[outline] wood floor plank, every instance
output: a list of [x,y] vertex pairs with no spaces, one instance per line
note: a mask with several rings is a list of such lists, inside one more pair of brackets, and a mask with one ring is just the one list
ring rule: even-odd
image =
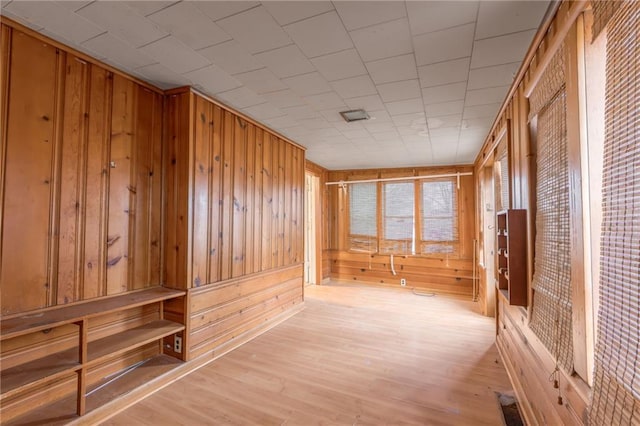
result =
[[214,424],[309,425],[313,424],[500,425],[502,420],[494,392],[512,392],[511,386],[494,344],[495,320],[479,315],[473,303],[462,297],[440,295],[432,297],[418,296],[408,290],[333,283],[327,285],[306,287],[304,311],[241,347],[185,377],[107,421],[105,425]]

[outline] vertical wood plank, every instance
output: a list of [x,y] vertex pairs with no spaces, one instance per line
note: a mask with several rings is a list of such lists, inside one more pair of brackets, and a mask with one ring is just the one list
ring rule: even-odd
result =
[[84,202],[85,146],[88,84],[89,80],[89,64],[69,55],[65,69],[65,83],[61,151],[59,210],[59,225],[58,244],[59,250],[57,274],[57,304],[65,304],[79,299],[82,286],[80,271],[82,249],[82,219],[85,215]]
[[271,135],[265,132],[263,134],[263,147],[262,182],[263,186],[262,190],[263,194],[262,201],[262,237],[261,260],[261,270],[266,270],[271,268],[272,264],[272,234],[273,200],[272,190],[273,182],[272,157],[273,147]]
[[285,244],[285,231],[286,209],[285,204],[286,200],[285,196],[287,183],[287,176],[285,172],[286,160],[286,146],[289,144],[278,138],[279,150],[278,172],[279,176],[278,221],[278,266],[281,266],[285,265],[285,253],[286,249]]
[[271,267],[275,268],[279,266],[278,259],[279,227],[280,184],[279,149],[280,148],[279,139],[273,135],[270,135],[271,139],[272,159],[272,188],[271,221],[271,254],[272,258],[271,263]]
[[131,199],[132,188],[130,179],[134,161],[132,163],[133,151],[133,135],[134,131],[136,95],[135,84],[119,75],[114,74],[112,112],[110,159],[108,228],[107,247],[107,294],[116,294],[129,290],[130,221]]
[[235,121],[235,116],[228,111],[224,111],[223,140],[222,155],[223,155],[222,200],[221,241],[220,278],[222,280],[229,279],[232,275],[232,242],[233,194],[233,136]]
[[246,208],[245,204],[246,198],[246,132],[247,122],[236,115],[234,122],[235,126],[234,132],[233,181],[233,212],[232,225],[233,229],[232,246],[232,277],[238,277],[244,275],[245,243],[245,226]]
[[187,213],[188,155],[190,118],[189,120],[190,96],[188,92],[177,95],[173,95],[167,100],[165,142],[167,152],[165,161],[166,173],[166,212],[165,251],[164,249],[166,286],[174,288],[188,288],[186,267],[187,257],[187,233],[186,228]]
[[132,251],[130,251],[130,269],[131,289],[138,289],[153,286],[152,275],[154,270],[158,270],[159,265],[151,260],[160,258],[156,249],[159,236],[154,233],[154,215],[161,215],[161,210],[154,211],[153,207],[154,195],[154,176],[156,148],[161,137],[157,132],[158,95],[143,87],[136,85],[137,94],[135,131],[134,135],[135,165],[130,188],[133,208],[130,215],[132,228]]
[[247,133],[246,156],[246,190],[245,213],[245,235],[244,250],[245,254],[244,265],[244,274],[250,274],[254,272],[254,242],[257,237],[254,232],[254,215],[255,207],[254,202],[255,184],[256,180],[255,175],[255,161],[256,139],[256,126],[248,122]]
[[284,182],[283,188],[284,192],[283,219],[284,228],[282,232],[283,240],[283,265],[288,265],[292,263],[292,238],[291,236],[292,222],[294,211],[292,202],[293,188],[293,178],[295,171],[293,167],[293,161],[292,145],[283,141],[285,149],[283,151],[284,159],[284,168],[283,166]]
[[208,282],[215,282],[220,280],[221,225],[222,197],[221,191],[223,174],[223,162],[221,157],[223,121],[223,110],[217,105],[210,104],[209,108],[212,114],[212,118],[209,124],[211,129],[210,142],[211,161],[212,171],[209,184],[210,190],[209,200],[210,216],[209,241],[209,265]]
[[296,147],[292,147],[291,151],[292,159],[291,158],[292,166],[292,187],[291,194],[292,192],[291,207],[291,233],[290,238],[291,250],[290,263],[298,263],[298,234],[299,216],[300,212],[299,207],[299,197],[300,191],[299,184],[301,168],[301,163],[299,159],[300,150]]
[[107,234],[108,190],[110,121],[111,111],[112,77],[111,73],[97,66],[91,66],[88,111],[88,116],[86,147],[86,159],[84,221],[84,252],[82,297],[86,299],[106,295],[106,238]]
[[193,190],[193,235],[192,239],[193,267],[192,287],[197,287],[207,283],[207,270],[209,263],[209,234],[208,230],[209,222],[209,186],[211,170],[210,159],[210,124],[211,120],[209,102],[200,96],[195,96],[195,113],[193,117],[195,162],[192,167],[194,185]]
[[149,279],[149,285],[153,286],[162,284],[164,281],[162,277],[163,261],[163,226],[164,205],[163,200],[163,127],[163,96],[159,94],[154,94],[152,127],[151,130],[151,136],[153,143],[151,149],[151,167],[149,174],[150,211],[146,213],[150,216],[149,255],[150,268]]
[[[77,373],[77,404],[76,411],[79,416],[84,415],[86,410],[87,367],[82,367]],[[80,363],[83,364],[87,362],[88,329],[88,321],[85,319],[76,324],[79,326],[78,358]]]
[[52,193],[52,177],[53,145],[55,141],[54,116],[56,104],[57,56],[55,48],[17,31],[13,31],[9,65],[11,82],[8,93],[8,100],[4,165],[4,195],[2,235],[2,254],[0,276],[0,285],[2,289],[2,314],[26,311],[46,306],[48,302],[49,273],[50,201]]
[[254,210],[254,223],[253,258],[253,272],[259,272],[262,268],[262,242],[263,236],[262,232],[263,212],[263,183],[264,179],[263,162],[263,143],[264,133],[261,128],[255,127],[255,158],[254,179],[255,183],[254,194],[254,202],[253,206]]
[[[0,259],[2,259],[3,247],[3,230],[5,211],[5,199],[4,195],[5,191],[6,163],[6,153],[8,137],[7,133],[8,113],[9,78],[11,66],[11,51],[12,29],[5,25],[0,24],[0,167]],[[0,314],[5,312],[0,306]]]

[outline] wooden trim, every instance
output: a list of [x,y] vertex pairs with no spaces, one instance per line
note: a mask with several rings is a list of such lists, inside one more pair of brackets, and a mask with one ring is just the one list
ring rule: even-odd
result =
[[229,106],[218,100],[190,86],[182,86],[177,88],[167,90],[163,93],[166,95],[171,95],[189,92],[203,98],[242,119],[270,133],[280,139],[306,152],[306,148],[278,132],[255,120],[243,113],[230,106]]
[[305,159],[304,166],[306,171],[320,177],[325,173],[329,173],[329,170],[307,159]]
[[571,7],[561,25],[554,34],[549,43],[542,57],[537,59],[536,67],[525,86],[524,95],[529,98],[555,54],[569,33],[572,29],[578,17],[588,5],[588,0],[575,0],[571,2]]
[[4,16],[0,16],[0,22],[9,27],[20,31],[28,35],[43,41],[55,47],[73,55],[94,65],[97,65],[111,72],[126,78],[158,94],[163,94],[163,90],[156,87],[145,81],[130,75],[93,57],[46,36],[38,32],[12,20]]
[[[529,48],[508,92],[505,97],[501,107],[496,116],[488,134],[491,135],[499,125],[501,117],[505,112],[509,104],[509,100],[513,98],[519,85],[523,80],[536,54],[538,48],[544,39],[556,16],[562,2],[559,0],[555,0],[549,7],[542,23],[538,29],[536,34]],[[486,146],[490,140],[490,136],[485,142],[479,152],[474,163],[480,161]],[[583,0],[581,3],[585,3]]]
[[571,266],[573,359],[575,372],[586,381],[590,380],[587,368],[587,361],[586,332],[587,328],[586,307],[585,267],[584,258],[582,180],[581,171],[581,133],[580,110],[578,47],[583,40],[578,40],[577,23],[574,23],[567,35],[566,85],[567,101],[567,146],[569,181],[570,237],[571,245]]
[[[12,28],[3,24],[0,28],[1,33],[0,42],[0,57],[1,61],[0,70],[0,241],[2,241],[3,233],[5,197],[4,198],[5,186],[6,162],[6,150],[8,134],[8,112],[11,58],[12,35]],[[0,244],[0,260],[2,257],[2,244]]]

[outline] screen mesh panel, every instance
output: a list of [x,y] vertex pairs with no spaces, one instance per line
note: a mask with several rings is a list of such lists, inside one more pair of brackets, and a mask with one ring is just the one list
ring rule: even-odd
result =
[[422,196],[420,208],[421,212],[421,250],[422,254],[445,253],[455,253],[455,245],[458,241],[458,224],[457,185],[453,179],[434,181],[422,181],[421,186],[421,192]]
[[558,364],[571,374],[573,367],[572,309],[571,298],[569,181],[568,166],[566,118],[566,97],[564,81],[564,65],[565,49],[564,44],[556,53],[531,96],[532,109],[538,117],[537,160],[537,174],[536,193],[537,197],[535,255],[534,274],[532,283],[533,293],[531,328],[557,360]]
[[609,0],[607,1],[592,1],[593,14],[594,18],[593,27],[593,38],[595,39],[606,26],[609,21],[612,17],[618,8],[622,1],[615,0]]
[[600,297],[595,365],[595,377],[590,417],[590,424],[640,425],[640,314],[640,67],[640,2],[622,2],[607,26],[605,130],[603,180],[603,215],[601,245]]
[[349,203],[349,249],[358,251],[377,252],[377,184],[374,182],[356,183],[348,185]]

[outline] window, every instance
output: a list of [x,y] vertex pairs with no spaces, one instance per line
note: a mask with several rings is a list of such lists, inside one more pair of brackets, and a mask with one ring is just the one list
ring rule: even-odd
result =
[[373,252],[377,251],[377,183],[357,183],[349,185],[349,203],[350,221],[349,244],[350,250]]
[[[373,183],[358,183],[349,185],[349,249],[354,251],[377,252],[385,254],[411,254],[440,255],[457,254],[459,245],[458,220],[458,192],[455,179],[397,181]],[[381,199],[379,204],[377,198],[378,191]]]
[[445,181],[422,181],[421,186],[421,192],[422,196],[421,205],[421,222],[422,226],[421,239],[421,252],[426,254],[439,253],[454,253],[454,244],[458,239],[457,214],[457,193],[455,183],[451,180]]

